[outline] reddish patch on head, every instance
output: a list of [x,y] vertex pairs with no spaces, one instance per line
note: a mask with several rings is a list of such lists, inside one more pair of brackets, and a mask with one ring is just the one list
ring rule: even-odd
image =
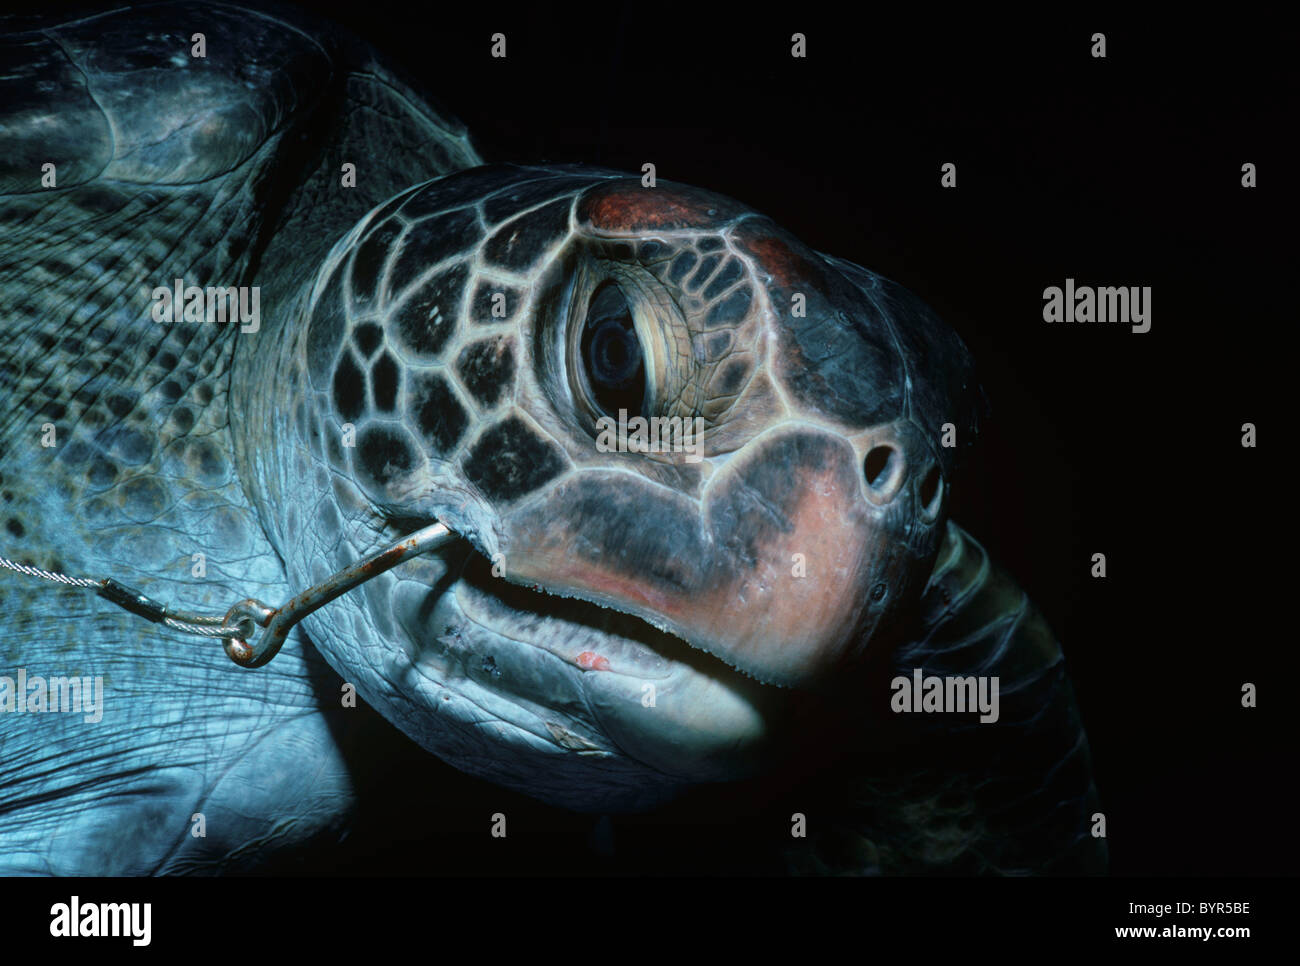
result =
[[783,237],[769,221],[765,230],[758,224],[747,223],[737,228],[734,236],[740,247],[757,260],[759,270],[770,274],[774,283],[785,288],[793,287],[796,283],[807,277],[809,266],[805,256],[793,248],[791,240]]
[[577,661],[578,666],[585,670],[606,671],[610,669],[609,661],[605,658],[589,651],[584,651],[578,656]]
[[598,186],[588,191],[579,203],[577,214],[580,223],[596,232],[622,235],[657,230],[702,229],[720,225],[744,213],[745,209],[731,199],[688,186],[662,182],[651,188],[634,181],[619,181]]

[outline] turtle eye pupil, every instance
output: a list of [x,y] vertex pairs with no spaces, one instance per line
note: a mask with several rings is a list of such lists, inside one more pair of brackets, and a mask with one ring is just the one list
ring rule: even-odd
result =
[[605,414],[616,417],[619,410],[625,410],[629,416],[642,415],[645,398],[645,368],[642,348],[627,301],[616,285],[607,283],[594,294],[589,306],[581,340],[581,352],[587,380],[595,401]]
[[634,373],[639,360],[639,347],[635,342],[635,331],[631,332],[616,321],[606,320],[594,331],[591,344],[591,365],[593,378],[603,386],[614,387],[621,385]]

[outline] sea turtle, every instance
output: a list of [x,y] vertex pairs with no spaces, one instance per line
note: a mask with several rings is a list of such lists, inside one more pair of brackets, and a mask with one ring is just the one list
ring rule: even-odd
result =
[[[300,12],[168,2],[61,22],[24,20],[3,39],[0,387],[0,556],[53,573],[110,577],[166,602],[219,616],[244,597],[276,604],[436,520],[456,535],[308,615],[272,662],[252,671],[229,662],[219,642],[145,620],[82,588],[0,573],[5,662],[0,684],[0,854],[5,872],[98,874],[245,870],[339,835],[359,793],[342,752],[352,690],[414,742],[460,769],[564,808],[600,813],[659,808],[690,787],[776,772],[834,745],[834,772],[806,778],[818,792],[783,850],[791,868],[808,871],[1060,871],[1104,868],[1087,747],[1057,644],[1042,616],[947,513],[957,451],[974,439],[980,398],[965,345],[913,294],[869,270],[812,250],[764,216],[727,197],[661,179],[569,164],[483,164],[464,130],[361,43]],[[995,713],[929,714],[930,677],[1000,683]],[[640,417],[686,432],[642,447],[610,427]],[[69,679],[86,682],[87,709],[55,712]]]

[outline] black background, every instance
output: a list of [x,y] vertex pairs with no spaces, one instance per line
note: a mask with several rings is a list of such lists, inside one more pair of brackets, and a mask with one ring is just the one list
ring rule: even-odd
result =
[[[1295,35],[1250,13],[1249,23],[1140,21],[1131,13],[1045,14],[1018,20],[954,18],[929,10],[908,21],[883,17],[873,8],[671,6],[426,4],[367,2],[309,6],[371,42],[468,125],[485,160],[588,162],[635,172],[652,160],[660,178],[717,190],[769,215],[810,245],[895,279],[928,301],[972,349],[993,413],[953,490],[953,516],[1020,580],[1061,638],[1088,731],[1116,875],[1294,873],[1297,856],[1293,803],[1294,729],[1284,712],[1297,682],[1288,656],[1296,641],[1287,576],[1291,474],[1264,470],[1264,454],[1289,445],[1292,303],[1294,194]],[[458,775],[372,719],[375,753],[362,756],[357,782],[368,791],[350,838],[285,871],[418,873],[718,871],[751,848],[756,819],[710,810],[707,798],[655,817],[617,819],[610,828]],[[1048,325],[1041,320],[1043,289],[1072,277],[1080,284],[1152,286],[1153,329],[1140,336],[1119,325]],[[507,812],[509,839],[488,838],[486,813]],[[1241,684],[1258,685],[1260,709],[1241,709]],[[1241,424],[1256,423],[1261,447],[1241,448]],[[957,164],[957,189],[940,188],[940,164]],[[1240,187],[1242,162],[1257,164],[1259,188]],[[808,59],[790,57],[792,32],[807,34]],[[508,58],[490,58],[491,34],[507,34]],[[1109,577],[1089,577],[1092,553],[1106,553]],[[1107,59],[1089,56],[1093,31],[1107,34]]]
[[[1130,14],[1036,15],[1029,20],[882,19],[873,8],[826,12],[685,6],[436,10],[366,2],[330,14],[387,53],[469,126],[485,159],[579,161],[637,172],[651,160],[659,177],[715,189],[768,214],[813,247],[857,262],[914,290],[959,332],[974,354],[994,412],[953,493],[953,515],[1020,579],[1062,640],[1089,734],[1108,827],[1113,874],[1293,873],[1297,855],[1291,803],[1295,732],[1283,715],[1295,677],[1282,667],[1295,631],[1278,631],[1277,615],[1291,612],[1280,554],[1290,513],[1289,477],[1265,472],[1262,454],[1290,442],[1279,401],[1288,385],[1281,336],[1296,321],[1289,291],[1296,249],[1283,225],[1294,220],[1295,37],[1265,23],[1142,22]],[[454,778],[470,828],[483,824],[480,808],[506,802],[526,843],[495,851],[449,830],[429,836],[408,808],[359,825],[353,853],[333,857],[351,869],[494,871],[630,869],[650,853],[695,853],[684,867],[706,870],[733,824],[724,817],[702,819],[616,822],[613,860],[588,848],[590,823]],[[1042,290],[1069,277],[1081,284],[1152,286],[1153,329],[1139,336],[1122,326],[1044,324]],[[386,780],[444,808],[454,779],[413,757],[385,767]],[[1242,682],[1257,684],[1261,709],[1241,709]],[[940,189],[939,166],[957,164],[958,189]],[[1258,425],[1260,449],[1241,448],[1241,424]],[[789,56],[794,30],[808,35],[808,59]],[[1240,187],[1242,162],[1257,164],[1259,188]],[[1107,554],[1108,578],[1089,577],[1092,553]],[[1106,32],[1107,59],[1089,56],[1093,31]],[[508,58],[490,58],[490,36],[506,33]],[[413,827],[392,845],[392,822]]]

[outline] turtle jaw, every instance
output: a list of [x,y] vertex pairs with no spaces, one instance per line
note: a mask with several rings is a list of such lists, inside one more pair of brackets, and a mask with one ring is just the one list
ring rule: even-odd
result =
[[[460,702],[491,719],[494,738],[523,752],[544,742],[554,786],[540,796],[577,807],[590,807],[590,797],[571,799],[560,774],[568,770],[597,774],[637,768],[641,784],[672,786],[739,779],[759,772],[784,748],[792,729],[786,726],[792,692],[764,686],[626,611],[575,599],[563,599],[494,576],[492,561],[467,540],[458,540],[425,558],[416,558],[397,571],[389,600],[406,656],[404,670],[389,672],[411,709],[400,726],[430,750],[472,772],[482,773],[482,765],[447,742],[436,726]],[[509,774],[488,776],[510,784]]]
[[918,532],[907,496],[880,506],[865,498],[857,449],[847,439],[806,425],[769,433],[735,455],[712,477],[699,503],[623,473],[596,470],[575,474],[501,521],[507,578],[631,613],[705,651],[763,683],[795,688],[812,688],[856,657],[913,597],[926,564],[924,549],[911,545]]

